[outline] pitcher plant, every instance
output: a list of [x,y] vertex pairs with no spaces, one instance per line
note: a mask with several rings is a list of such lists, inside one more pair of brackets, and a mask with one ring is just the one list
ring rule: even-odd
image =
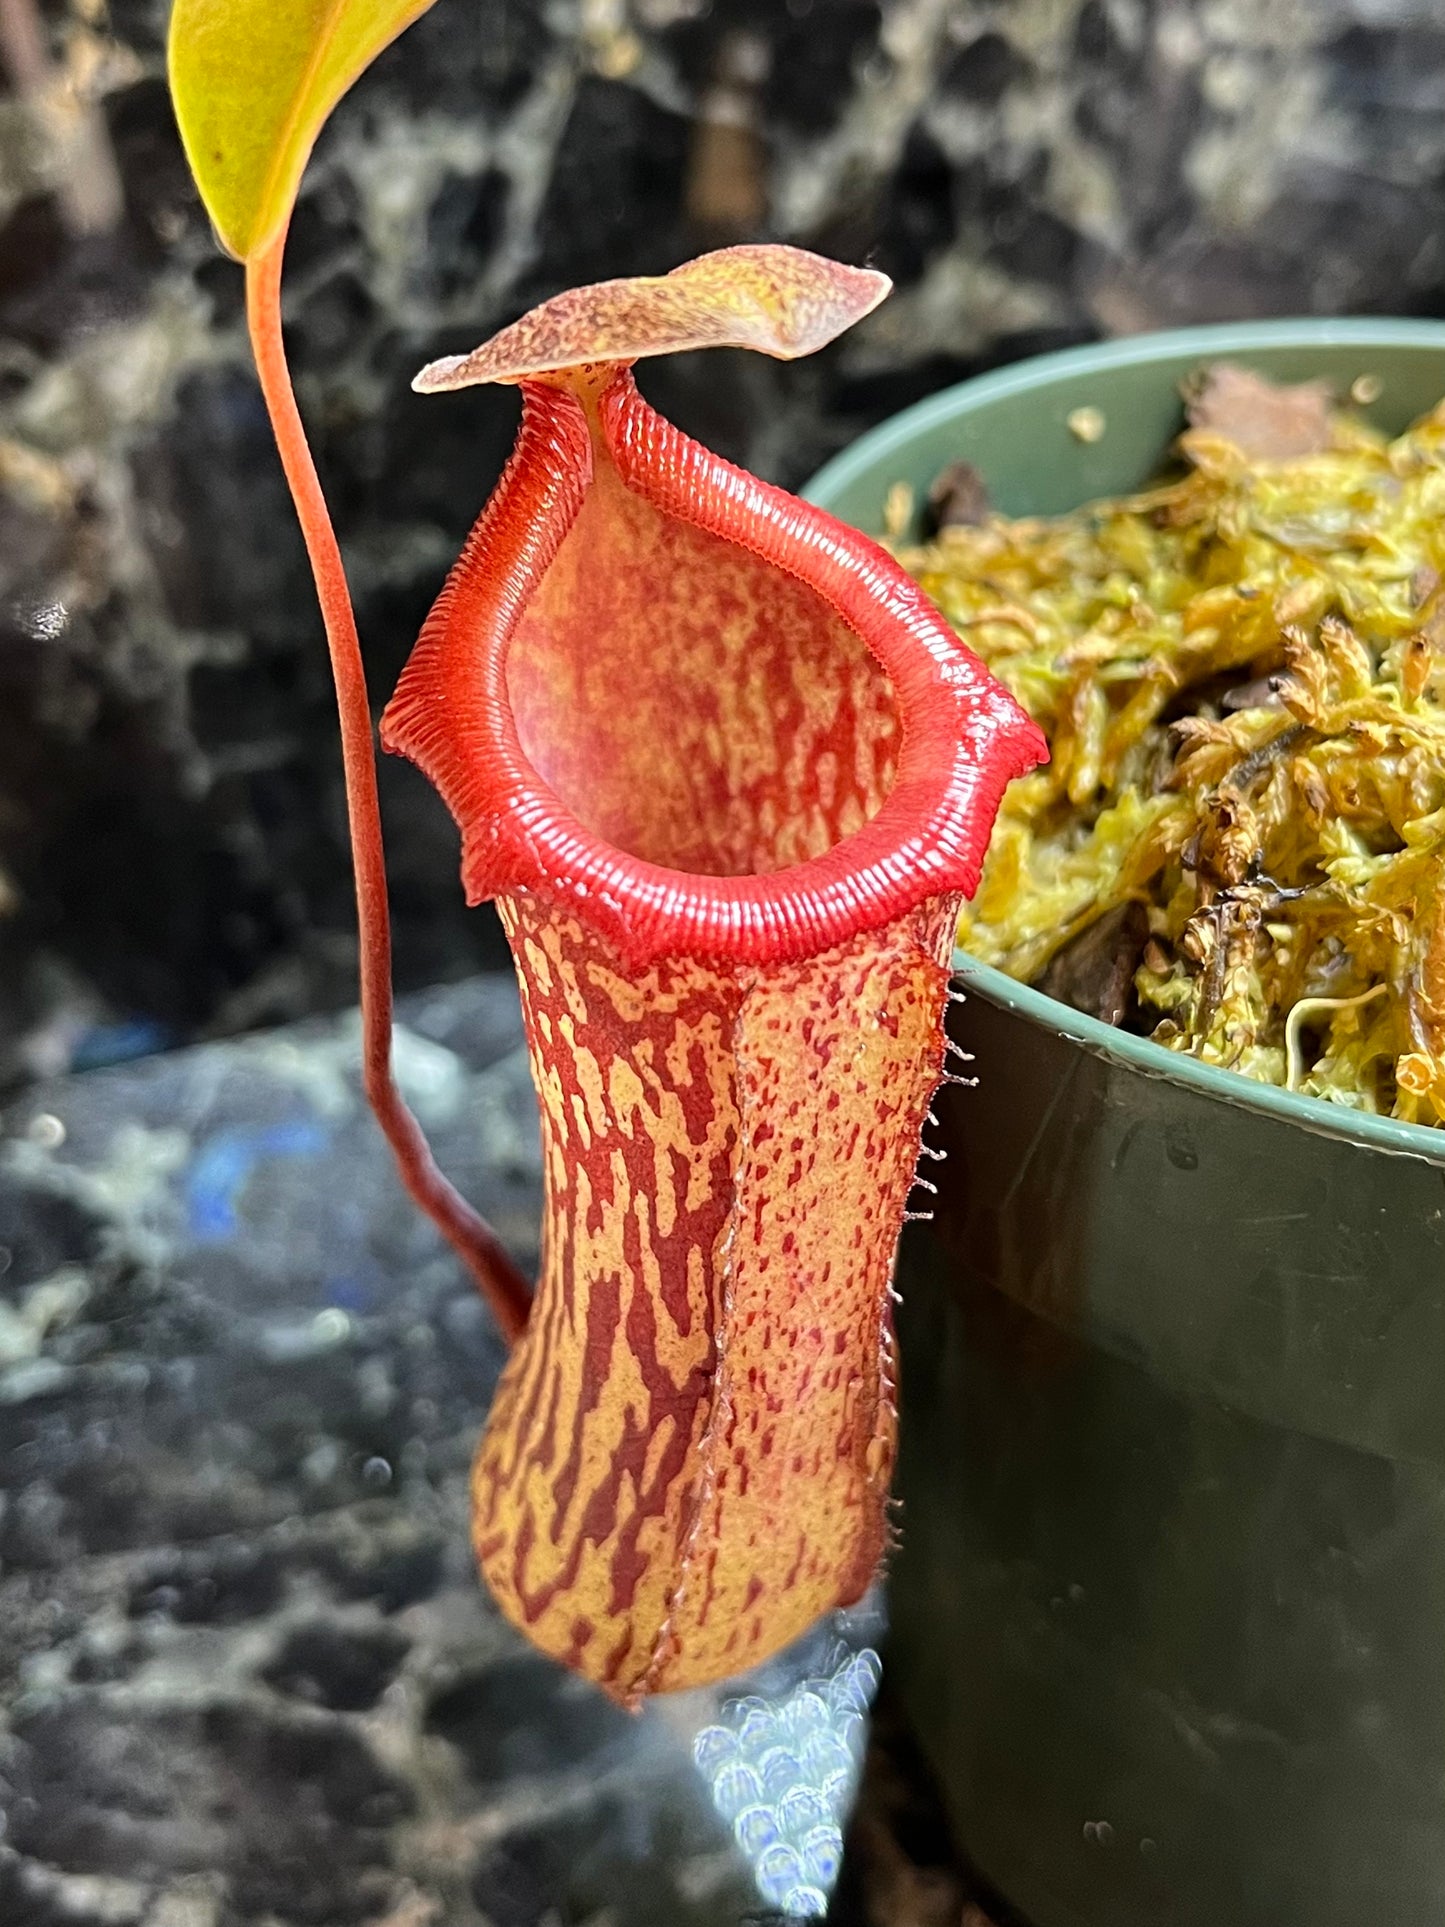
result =
[[[337,660],[358,871],[368,1086],[412,1192],[463,1252],[515,1342],[472,1475],[473,1532],[478,1561],[504,1614],[541,1648],[627,1704],[752,1666],[870,1583],[884,1548],[896,1422],[889,1284],[931,1095],[944,1076],[948,963],[960,900],[974,889],[1002,789],[1044,756],[1040,734],[890,558],[868,539],[693,443],[647,406],[631,376],[640,357],[724,345],[791,358],[820,348],[884,298],[887,279],[790,247],[722,249],[660,277],[606,282],[550,300],[470,354],[431,364],[415,381],[427,393],[496,381],[522,390],[517,447],[434,607],[382,722],[382,743],[422,766],[458,821],[467,901],[495,900],[514,955],[543,1130],[542,1272],[530,1304],[501,1248],[437,1174],[390,1078],[385,898],[361,883],[380,855],[369,711],[340,563],[318,488],[295,489]],[[258,360],[289,474],[314,481],[280,355],[279,268],[289,197],[247,258]],[[185,14],[263,15],[262,0],[180,0],[171,49],[183,127],[205,65],[179,36]],[[391,7],[393,33],[424,8]],[[187,135],[204,192],[203,142]]]

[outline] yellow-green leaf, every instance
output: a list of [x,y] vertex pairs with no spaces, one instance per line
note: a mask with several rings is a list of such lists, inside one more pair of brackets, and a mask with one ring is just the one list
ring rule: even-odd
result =
[[272,240],[287,220],[314,140],[338,100],[386,45],[431,6],[433,0],[176,0],[170,23],[168,58],[171,89],[184,146],[205,205],[224,244],[239,258],[248,259]]

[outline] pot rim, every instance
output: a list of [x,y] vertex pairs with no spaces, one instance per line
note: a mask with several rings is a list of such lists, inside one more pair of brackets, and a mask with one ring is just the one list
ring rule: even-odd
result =
[[[1138,335],[1032,357],[941,390],[882,422],[828,462],[801,490],[803,497],[828,509],[840,493],[899,455],[917,436],[953,419],[965,419],[975,408],[1046,389],[1058,382],[1121,368],[1277,348],[1410,348],[1436,351],[1445,359],[1445,322],[1396,318],[1301,318],[1215,324]],[[1250,1079],[1233,1071],[1177,1055],[1143,1037],[1121,1031],[1056,1000],[957,950],[953,964],[967,991],[1126,1070],[1318,1135],[1445,1167],[1445,1128],[1406,1123]]]

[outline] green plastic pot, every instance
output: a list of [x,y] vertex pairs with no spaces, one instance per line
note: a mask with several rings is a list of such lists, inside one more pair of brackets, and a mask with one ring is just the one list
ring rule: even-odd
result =
[[[1037,1927],[1440,1927],[1445,1918],[1445,1134],[1362,1116],[1184,1060],[1078,1014],[960,955],[965,991],[955,1036],[977,1059],[978,1089],[943,1093],[936,1222],[909,1230],[901,1255],[902,1545],[891,1576],[892,1674],[937,1773],[960,1848],[1000,1907]],[[887,486],[903,478],[922,491],[947,460],[973,461],[1005,512],[1058,512],[1144,482],[1181,424],[1178,382],[1205,361],[1230,356],[1279,379],[1375,377],[1374,419],[1397,430],[1445,394],[1445,325],[1307,321],[1211,328],[1146,337],[1038,359],[950,390],[885,424],[824,469],[808,493],[851,522],[876,530]],[[1102,439],[1078,442],[1066,418],[1084,404],[1103,412]]]

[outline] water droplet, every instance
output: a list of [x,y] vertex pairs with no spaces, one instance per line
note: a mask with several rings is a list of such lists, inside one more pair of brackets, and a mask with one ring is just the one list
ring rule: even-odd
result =
[[820,1785],[830,1776],[839,1772],[849,1772],[852,1763],[847,1749],[835,1731],[830,1730],[809,1734],[799,1750],[798,1764],[810,1781]]
[[756,1763],[765,1789],[769,1797],[775,1800],[780,1799],[799,1780],[801,1768],[798,1758],[784,1746],[774,1746],[765,1750]]
[[31,1141],[45,1149],[57,1149],[65,1143],[67,1135],[66,1127],[60,1118],[49,1112],[39,1112],[31,1119],[27,1128],[27,1135]]
[[881,1673],[881,1663],[874,1649],[866,1648],[844,1664],[827,1684],[825,1691],[829,1703],[837,1709],[860,1713],[866,1711],[876,1693]]
[[748,1807],[760,1804],[763,1790],[760,1779],[754,1768],[740,1761],[725,1763],[715,1778],[713,1788],[714,1803],[722,1817],[730,1823]]
[[876,1693],[882,1677],[882,1661],[877,1651],[868,1646],[858,1653],[852,1662],[850,1670],[853,1677],[865,1688],[870,1703]]
[[718,1725],[710,1725],[700,1730],[693,1741],[693,1756],[695,1764],[704,1776],[711,1779],[722,1765],[736,1758],[738,1746],[736,1735],[726,1728]]
[[755,1805],[745,1809],[735,1820],[733,1826],[734,1835],[740,1847],[750,1860],[755,1862],[778,1841],[779,1833],[776,1817],[771,1807],[764,1805]]
[[843,1845],[841,1832],[837,1824],[822,1824],[811,1830],[800,1843],[805,1872],[810,1880],[818,1887],[826,1891],[831,1889],[836,1882],[841,1864]]
[[789,1836],[800,1839],[817,1826],[826,1825],[831,1819],[831,1812],[820,1790],[815,1787],[798,1784],[791,1788],[780,1801],[778,1810],[780,1823]]
[[373,1456],[366,1461],[362,1469],[363,1480],[367,1485],[378,1488],[390,1484],[392,1477],[392,1467],[386,1459],[378,1456]]
[[829,1705],[819,1693],[808,1689],[793,1693],[780,1709],[778,1723],[783,1733],[800,1745],[811,1733],[832,1727],[832,1714]]
[[732,1712],[733,1721],[743,1746],[764,1744],[772,1735],[773,1713],[766,1703],[754,1696],[739,1702]]
[[755,1867],[755,1875],[759,1889],[766,1901],[775,1906],[781,1905],[786,1895],[803,1883],[801,1863],[796,1850],[786,1843],[778,1842],[768,1848],[759,1858]]

